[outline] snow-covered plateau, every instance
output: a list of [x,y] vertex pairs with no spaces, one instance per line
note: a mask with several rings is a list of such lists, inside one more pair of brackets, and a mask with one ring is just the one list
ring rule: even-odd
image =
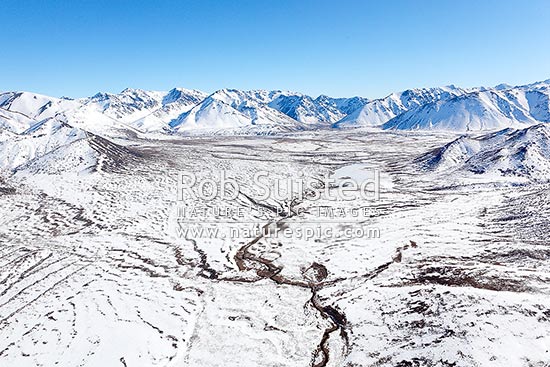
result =
[[[119,94],[100,93],[83,99],[54,98],[27,92],[0,92],[0,366],[124,367],[145,366],[346,366],[351,367],[550,366],[550,128],[549,81],[524,86],[465,89],[454,87],[415,89],[391,95],[383,99],[312,97],[293,92],[221,90],[211,94],[179,88],[164,93],[127,89]],[[237,186],[231,185],[233,196],[204,197],[182,189],[182,172],[194,174],[197,182],[216,182],[222,172]],[[367,180],[379,186],[378,196],[347,199],[337,194],[347,188],[348,180]],[[309,181],[318,183],[309,187],[282,187],[283,195],[262,197],[254,178],[264,171],[263,183]],[[291,234],[277,237],[266,235],[266,230]],[[307,237],[298,234],[306,229],[316,230]]]

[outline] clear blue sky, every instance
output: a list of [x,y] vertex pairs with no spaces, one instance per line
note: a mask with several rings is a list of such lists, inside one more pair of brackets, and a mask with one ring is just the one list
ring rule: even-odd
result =
[[463,86],[494,85],[502,82],[521,84],[550,78],[550,0],[484,1],[418,0],[412,1],[234,0],[158,1],[2,0],[0,7],[0,90],[26,90],[58,96],[82,97],[100,91],[118,92],[126,87],[166,90],[176,86],[199,89],[209,92],[222,88],[295,90],[314,95],[382,97],[390,92],[407,88],[451,84]]

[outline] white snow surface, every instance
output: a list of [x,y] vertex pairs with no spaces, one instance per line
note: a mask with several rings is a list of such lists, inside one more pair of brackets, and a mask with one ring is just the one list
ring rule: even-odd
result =
[[86,139],[87,133],[83,130],[71,126],[57,118],[48,118],[40,122],[35,124],[21,134],[14,134],[10,132],[0,130],[0,169],[11,170],[27,163],[37,158],[64,147],[79,140]]
[[[533,168],[548,159],[548,133],[546,125],[457,138],[455,133],[386,131],[355,129],[309,131],[267,137],[215,136],[159,140],[136,137],[112,141],[77,128],[58,118],[47,119],[21,135],[2,129],[2,137],[26,147],[31,138],[53,148],[46,153],[32,149],[35,158],[0,176],[0,364],[8,366],[208,366],[337,366],[384,367],[407,366],[521,367],[546,366],[550,358],[550,272],[547,235],[550,229],[550,191]],[[326,174],[337,179],[371,179],[372,167],[381,168],[381,200],[287,200],[274,197],[258,202],[251,179],[258,171],[269,171],[268,182],[301,177],[318,178]],[[222,169],[240,185],[238,198],[205,200],[189,194],[179,201],[175,172],[184,170],[196,173],[199,179],[215,176]],[[379,231],[379,236],[328,236],[324,232],[307,239],[299,236],[271,238],[244,232],[250,225],[295,230],[317,225],[335,232],[368,227]],[[471,172],[470,183],[464,181],[462,167],[484,166],[489,172],[496,158],[496,171],[517,163],[529,171],[521,185],[511,175],[495,180],[493,175]],[[242,216],[208,213],[188,223],[179,209],[193,207],[242,209]],[[335,218],[316,215],[315,208],[367,210],[361,217]],[[439,170],[418,170],[422,158],[447,145]],[[196,227],[229,233],[230,228],[244,230],[236,237],[211,236],[177,231]],[[284,215],[272,209],[291,205],[296,215]],[[332,195],[339,189],[338,184],[326,187]]]

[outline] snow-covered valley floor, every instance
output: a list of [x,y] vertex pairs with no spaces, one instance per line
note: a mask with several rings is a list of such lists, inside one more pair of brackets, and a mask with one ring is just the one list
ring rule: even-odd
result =
[[[67,164],[65,156],[55,155],[46,167],[31,164],[0,179],[0,366],[128,366],[517,366],[548,367],[550,363],[550,185],[471,175],[423,171],[415,161],[424,154],[457,138],[445,133],[408,133],[349,130],[332,130],[273,137],[210,137],[164,141],[147,140],[124,141],[125,149],[99,148],[82,163],[90,167],[51,168]],[[351,176],[367,165],[381,168],[380,201],[323,201],[324,207],[367,208],[371,214],[357,223],[315,217],[310,202],[295,203],[301,213],[285,217],[272,209],[281,203],[253,201],[249,178],[262,169],[283,178],[341,172]],[[197,225],[202,228],[245,227],[251,223],[292,229],[317,221],[336,230],[361,225],[379,229],[379,238],[323,236],[312,238],[271,239],[258,236],[232,238],[180,235],[178,222],[179,208],[197,205],[243,207],[243,218],[207,218]],[[222,169],[240,182],[242,191],[235,201],[178,201],[177,171],[189,171],[205,176]]]

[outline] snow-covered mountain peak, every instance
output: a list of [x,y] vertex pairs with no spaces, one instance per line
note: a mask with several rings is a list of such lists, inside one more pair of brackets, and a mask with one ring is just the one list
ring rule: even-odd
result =
[[7,92],[0,94],[0,108],[22,114],[34,120],[39,120],[54,116],[62,111],[68,111],[76,109],[80,104],[75,101],[47,96],[35,93],[21,91],[19,92]]
[[466,92],[465,90],[451,86],[446,87],[409,89],[398,93],[393,93],[382,99],[371,100],[362,107],[346,116],[336,123],[334,127],[376,126],[383,124],[395,117],[412,109],[428,103],[451,98]]
[[241,126],[246,126],[249,122],[246,116],[241,113],[222,100],[209,96],[203,102],[195,106],[189,111],[184,113],[174,120],[170,122],[170,127],[174,129],[178,132],[183,132],[196,129],[214,129],[233,128]]
[[197,90],[193,90],[182,88],[172,88],[162,99],[162,105],[164,106],[173,103],[178,102],[182,102],[188,105],[195,104],[207,97],[206,93]]
[[383,125],[383,129],[416,130],[444,130],[461,131],[494,130],[509,127],[520,128],[540,122],[550,120],[550,108],[548,91],[535,90],[522,87],[502,90],[492,89],[468,91],[449,98],[444,98],[417,106],[396,116]]
[[513,86],[509,84],[505,83],[501,83],[501,84],[495,86],[494,89],[499,90],[505,90],[513,88]]

